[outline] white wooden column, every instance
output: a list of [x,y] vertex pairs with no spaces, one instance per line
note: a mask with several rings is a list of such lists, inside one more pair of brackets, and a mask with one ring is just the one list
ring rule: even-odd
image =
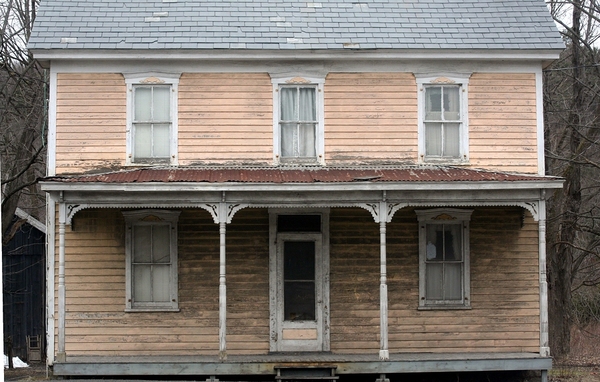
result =
[[226,230],[227,218],[226,203],[222,202],[219,205],[218,221],[219,219],[220,247],[220,255],[219,278],[219,357],[222,361],[227,359],[226,328],[227,302],[226,299]]
[[540,300],[540,356],[546,357],[550,357],[549,338],[548,311],[548,292],[546,268],[546,204],[544,199],[540,199],[538,211],[539,217],[538,224],[539,234],[539,278]]
[[388,337],[388,301],[387,278],[387,264],[386,241],[387,204],[384,193],[384,200],[379,205],[380,241],[380,349],[379,356],[380,360],[389,360]]
[[66,302],[65,271],[65,237],[67,214],[66,204],[62,202],[59,205],[59,241],[58,292],[58,344],[57,359],[59,362],[66,361],[65,338],[65,324]]

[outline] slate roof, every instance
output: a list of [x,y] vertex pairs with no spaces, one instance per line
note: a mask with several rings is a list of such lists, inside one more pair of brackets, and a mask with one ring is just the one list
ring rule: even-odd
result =
[[29,45],[29,49],[106,49],[143,50],[152,49],[200,50],[207,49],[268,50],[376,49],[475,49],[530,50],[564,49],[562,40],[543,0],[331,0],[315,2],[284,0],[225,1],[213,0],[42,0]]

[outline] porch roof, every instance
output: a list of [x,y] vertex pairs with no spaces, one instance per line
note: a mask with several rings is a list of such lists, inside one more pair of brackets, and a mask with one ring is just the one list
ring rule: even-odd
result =
[[562,183],[561,178],[549,176],[501,172],[448,166],[407,166],[403,167],[291,167],[247,167],[243,168],[225,167],[187,167],[143,168],[94,174],[84,174],[53,176],[42,179],[43,183],[75,183],[82,184],[97,183],[115,184],[150,183],[214,183],[273,184],[348,183],[357,183],[436,182],[526,182],[543,183],[552,182]]

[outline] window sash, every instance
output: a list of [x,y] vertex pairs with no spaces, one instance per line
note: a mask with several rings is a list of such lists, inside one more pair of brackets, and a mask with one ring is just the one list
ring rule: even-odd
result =
[[132,124],[133,136],[133,161],[140,161],[155,159],[169,159],[171,142],[172,128],[171,93],[172,85],[135,85],[133,88],[134,107]]
[[279,126],[280,134],[281,158],[316,158],[317,152],[316,148],[318,123],[317,116],[317,90],[315,86],[282,86],[279,90],[280,95],[279,100],[280,115]]
[[424,117],[423,117],[425,141],[425,156],[429,158],[453,158],[460,159],[461,153],[462,110],[461,99],[461,85],[429,85],[424,87],[425,93]]
[[462,225],[458,224],[427,224],[425,227],[426,232],[425,265],[425,297],[428,302],[443,303],[456,303],[462,301],[464,293],[463,287],[464,283],[464,249],[462,243]]

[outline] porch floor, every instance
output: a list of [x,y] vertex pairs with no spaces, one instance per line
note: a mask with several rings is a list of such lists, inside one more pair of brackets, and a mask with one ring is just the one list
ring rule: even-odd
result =
[[132,357],[88,357],[68,356],[64,362],[54,361],[53,374],[59,376],[144,376],[155,375],[203,376],[236,375],[276,375],[276,367],[296,367],[300,368],[319,367],[336,367],[336,374],[381,374],[439,372],[504,371],[531,370],[549,370],[552,366],[552,359],[535,353],[402,353],[390,354],[390,361],[381,361],[377,354],[336,354],[320,352],[316,353],[276,353],[260,355],[229,355],[226,361],[222,361],[216,356],[154,356]]

